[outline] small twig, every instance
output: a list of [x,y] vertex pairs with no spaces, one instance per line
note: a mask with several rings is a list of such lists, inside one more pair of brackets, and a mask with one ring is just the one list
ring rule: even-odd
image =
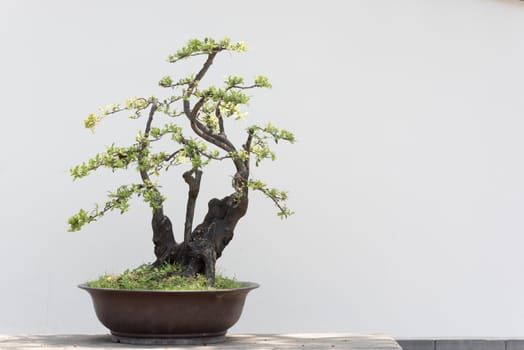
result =
[[216,116],[219,122],[219,130],[220,134],[225,134],[225,132],[223,118],[220,112],[220,105],[221,101],[220,100],[217,104],[215,112],[215,116]]

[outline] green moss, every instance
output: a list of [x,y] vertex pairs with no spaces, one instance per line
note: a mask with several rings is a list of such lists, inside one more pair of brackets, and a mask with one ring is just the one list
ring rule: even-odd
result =
[[233,279],[224,277],[217,274],[215,280],[215,285],[210,287],[207,283],[207,279],[202,275],[193,278],[180,276],[181,269],[179,266],[167,264],[161,267],[153,268],[148,264],[144,264],[133,270],[127,270],[119,275],[113,275],[109,274],[101,276],[96,280],[87,283],[89,287],[98,288],[136,290],[207,290],[228,289],[243,288],[244,284]]

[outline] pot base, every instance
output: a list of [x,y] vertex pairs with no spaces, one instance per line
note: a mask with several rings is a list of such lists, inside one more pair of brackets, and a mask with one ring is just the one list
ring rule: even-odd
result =
[[177,335],[154,338],[150,336],[144,337],[137,337],[122,335],[112,331],[112,342],[135,345],[203,345],[220,343],[226,340],[225,332],[213,334],[194,334],[185,336]]

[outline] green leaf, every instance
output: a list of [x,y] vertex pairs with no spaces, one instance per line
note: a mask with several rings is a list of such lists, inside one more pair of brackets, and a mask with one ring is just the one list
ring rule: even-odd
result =
[[135,109],[136,110],[140,110],[146,108],[149,104],[148,100],[147,100],[143,98],[131,97],[133,98],[130,98],[125,101],[125,105],[126,109],[131,110]]
[[269,188],[266,184],[259,180],[255,180],[251,179],[248,183],[248,187],[253,190],[259,191],[263,193],[267,198],[271,199],[279,211],[278,211],[277,215],[282,218],[286,218],[294,213],[284,204],[288,197],[287,192],[279,190],[275,188]]
[[158,84],[162,87],[171,87],[173,83],[173,81],[171,77],[169,76],[165,76],[160,80]]
[[98,116],[94,114],[89,114],[89,116],[88,117],[84,119],[84,124],[85,128],[90,129],[94,129],[96,125],[100,122],[101,118]]
[[195,39],[190,39],[185,46],[178,50],[173,54],[169,55],[167,59],[168,62],[173,63],[178,61],[195,55],[206,54],[210,54],[214,52],[225,51],[243,52],[247,50],[246,46],[243,42],[231,43],[231,40],[229,38],[225,38],[217,42],[217,41],[211,38],[204,38],[203,40]]
[[243,84],[244,80],[242,77],[234,76],[229,76],[226,80],[225,82],[228,87],[231,88],[235,86]]
[[258,75],[258,76],[255,77],[255,85],[258,87],[268,88],[272,88],[272,86],[267,77]]

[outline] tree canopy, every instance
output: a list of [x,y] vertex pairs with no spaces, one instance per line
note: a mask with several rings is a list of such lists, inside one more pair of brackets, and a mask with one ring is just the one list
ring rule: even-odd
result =
[[[90,114],[84,119],[84,127],[94,131],[106,118],[124,114],[133,119],[145,118],[145,128],[137,132],[134,143],[127,146],[110,145],[103,152],[69,169],[74,181],[89,175],[101,168],[107,168],[113,171],[132,168],[140,173],[142,182],[121,185],[115,190],[109,193],[106,201],[90,210],[81,209],[69,219],[69,231],[79,231],[85,224],[95,221],[110,211],[117,210],[124,214],[129,208],[129,201],[134,195],[142,198],[153,210],[161,208],[166,198],[161,192],[158,179],[161,174],[173,167],[182,166],[190,168],[185,174],[199,174],[211,162],[230,159],[238,170],[231,184],[237,194],[249,190],[260,191],[276,205],[280,217],[288,217],[293,212],[286,206],[287,192],[268,186],[264,181],[248,178],[251,159],[257,167],[265,160],[276,158],[272,145],[281,141],[295,142],[295,136],[289,131],[280,129],[269,123],[264,125],[253,124],[246,128],[245,142],[238,148],[227,137],[226,120],[239,120],[245,118],[244,108],[250,101],[247,90],[272,87],[267,77],[259,75],[249,80],[234,75],[225,77],[222,86],[206,85],[201,82],[216,56],[222,52],[245,52],[247,47],[241,42],[233,42],[229,39],[215,40],[208,38],[202,40],[192,39],[182,48],[167,57],[167,61],[171,63],[203,56],[205,60],[199,70],[188,76],[176,78],[166,74],[157,84],[170,92],[166,98],[152,97],[130,97],[122,103],[100,107],[98,112]],[[170,149],[159,151],[153,146],[156,142],[168,138]],[[189,122],[192,133],[187,135],[183,126]]]

